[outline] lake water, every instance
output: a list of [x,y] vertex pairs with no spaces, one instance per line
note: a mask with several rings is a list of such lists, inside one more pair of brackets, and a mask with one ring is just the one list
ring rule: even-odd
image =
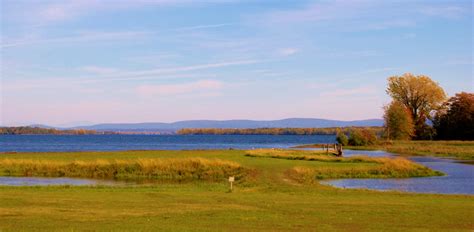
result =
[[227,149],[231,148],[236,149],[267,148],[287,148],[298,145],[316,143],[335,143],[335,135],[321,135],[309,136],[287,135],[271,136],[273,135],[66,135],[0,135],[0,152],[23,152],[78,151],[103,151],[126,150],[172,150],[195,149]]
[[4,177],[0,176],[0,185],[17,186],[35,186],[58,185],[79,185],[77,186],[84,185],[116,185],[122,182],[102,180],[92,179],[65,178],[58,178],[36,177]]
[[[322,181],[321,183],[342,188],[360,188],[386,191],[393,190],[408,192],[429,193],[456,194],[467,194],[474,195],[474,165],[456,162],[455,160],[427,157],[410,157],[410,159],[432,169],[440,171],[446,174],[445,176],[411,178],[375,179],[342,179],[326,181]],[[366,155],[379,157],[386,156],[397,156],[394,154],[382,151],[356,151],[346,150],[344,156],[352,156],[358,154],[366,154]]]

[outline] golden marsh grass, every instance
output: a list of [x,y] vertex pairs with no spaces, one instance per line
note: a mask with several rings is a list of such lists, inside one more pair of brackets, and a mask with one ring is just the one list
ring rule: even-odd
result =
[[279,149],[258,149],[246,151],[246,156],[253,157],[298,160],[325,162],[356,163],[366,163],[375,165],[345,166],[338,167],[326,166],[310,167],[296,166],[286,171],[286,175],[295,180],[302,182],[312,182],[318,179],[353,178],[399,178],[418,177],[444,175],[441,172],[435,171],[404,158],[399,157],[395,158],[359,156],[349,157],[336,157],[333,155],[327,155],[320,151],[281,150]]
[[229,176],[236,176],[238,179],[244,176],[246,169],[239,164],[235,162],[216,159],[192,158],[171,158],[167,159],[157,159],[111,160],[100,159],[88,161],[62,161],[44,160],[18,159],[0,159],[0,174],[12,176],[33,176],[56,177],[70,177],[118,179],[169,179],[184,180],[188,179],[209,180],[217,180],[226,178]]
[[327,155],[326,151],[318,151],[296,150],[272,149],[256,149],[246,151],[246,156],[252,157],[267,158],[273,158],[293,160],[305,160],[309,161],[332,162],[349,162],[353,163],[360,162],[378,162],[372,158],[365,156],[356,156],[347,158],[343,157],[338,157],[330,151]]

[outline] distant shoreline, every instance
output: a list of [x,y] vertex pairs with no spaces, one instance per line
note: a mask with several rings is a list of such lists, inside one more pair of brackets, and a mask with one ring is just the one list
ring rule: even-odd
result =
[[347,133],[353,129],[367,129],[372,131],[377,134],[381,134],[383,127],[375,127],[338,127],[316,128],[256,128],[238,129],[216,128],[187,128],[178,130],[176,133],[182,135],[335,135],[340,132]]
[[381,133],[383,127],[339,127],[317,128],[252,128],[240,129],[218,128],[185,128],[173,131],[165,131],[127,130],[98,131],[96,130],[73,129],[63,130],[50,128],[30,127],[0,127],[0,135],[335,135],[339,132],[348,133],[351,129],[360,128],[370,129],[376,133]]

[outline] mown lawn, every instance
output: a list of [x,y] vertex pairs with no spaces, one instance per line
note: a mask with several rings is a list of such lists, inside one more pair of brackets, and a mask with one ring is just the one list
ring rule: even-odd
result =
[[322,168],[341,168],[369,166],[374,164],[361,163],[329,162],[249,157],[245,151],[233,150],[218,150],[216,151],[141,151],[117,152],[40,153],[0,154],[0,159],[24,159],[66,161],[106,159],[167,158],[181,158],[198,157],[234,161],[247,168],[255,170],[250,179],[236,183],[233,193],[228,191],[228,184],[226,180],[209,181],[193,181],[181,183],[166,182],[143,186],[98,186],[94,187],[80,186],[18,187],[0,187],[0,231],[39,230],[51,231],[94,230],[110,231],[122,230],[205,231],[218,230],[241,231],[281,231],[285,230],[300,231],[468,231],[474,230],[474,197],[458,195],[412,194],[407,193],[338,189],[313,183],[301,183],[290,178],[284,173],[293,167]]

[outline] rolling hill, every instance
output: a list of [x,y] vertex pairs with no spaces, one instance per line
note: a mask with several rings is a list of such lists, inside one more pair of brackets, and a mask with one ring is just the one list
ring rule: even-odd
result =
[[111,123],[97,124],[88,126],[74,127],[70,129],[84,129],[102,131],[174,131],[185,128],[313,128],[336,127],[361,126],[383,126],[383,119],[371,119],[363,120],[345,121],[309,118],[287,118],[289,119],[275,120],[206,120],[193,120],[181,121],[170,123],[162,123],[158,122],[154,123]]

